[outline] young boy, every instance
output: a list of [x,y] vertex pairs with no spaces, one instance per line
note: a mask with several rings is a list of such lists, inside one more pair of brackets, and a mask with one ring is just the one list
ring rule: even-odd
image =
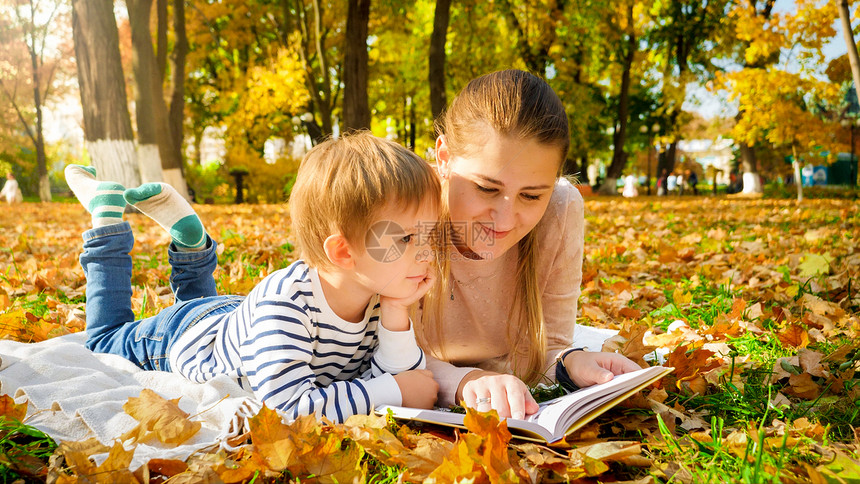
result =
[[[119,354],[147,370],[174,371],[197,383],[223,373],[235,378],[261,401],[291,417],[312,413],[339,422],[354,414],[366,414],[383,404],[431,408],[438,390],[415,340],[407,308],[427,292],[435,278],[425,235],[437,220],[440,191],[438,179],[424,160],[396,144],[363,132],[324,142],[309,152],[300,167],[290,200],[292,227],[304,258],[262,280],[246,297],[216,295],[212,274],[217,264],[215,244],[190,206],[170,185],[152,183],[128,190],[116,183],[95,180],[95,168],[71,165],[66,170],[67,183],[92,216],[93,228],[85,233],[81,261],[87,280],[87,345],[92,351]],[[173,239],[168,251],[172,271],[170,281],[177,302],[153,317],[135,321],[130,304],[133,236],[129,224],[121,219],[127,202],[165,227]]]

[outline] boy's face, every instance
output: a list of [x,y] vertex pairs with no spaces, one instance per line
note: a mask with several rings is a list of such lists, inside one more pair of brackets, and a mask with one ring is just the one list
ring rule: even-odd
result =
[[418,207],[405,208],[392,203],[386,205],[369,229],[366,235],[364,250],[357,253],[355,257],[355,272],[360,282],[373,292],[389,298],[406,298],[416,293],[419,285],[428,275],[428,271],[432,270],[433,248],[431,238],[439,216],[437,204],[425,202]]

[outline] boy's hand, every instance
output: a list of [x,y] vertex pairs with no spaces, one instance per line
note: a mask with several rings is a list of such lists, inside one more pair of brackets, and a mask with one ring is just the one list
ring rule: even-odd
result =
[[399,298],[394,298],[383,296],[380,297],[380,321],[383,326],[390,331],[405,331],[409,329],[409,307],[420,299],[432,286],[436,279],[436,272],[430,267],[425,277],[418,285],[415,292],[407,297]]
[[461,390],[458,392],[467,406],[485,412],[495,408],[500,418],[509,418],[522,419],[527,415],[537,412],[539,408],[525,383],[515,376],[507,374],[500,374],[480,370],[476,370],[467,374],[461,383]]
[[438,384],[433,378],[431,371],[424,369],[412,370],[402,372],[393,376],[398,385],[402,396],[402,406],[406,407],[428,409],[432,409],[436,401],[438,392]]
[[387,306],[390,308],[407,308],[419,300],[425,295],[432,286],[437,278],[436,271],[432,268],[428,268],[426,276],[418,285],[414,293],[408,296],[401,298],[394,298],[383,296],[380,297],[381,308]]
[[579,387],[585,387],[610,381],[614,376],[642,369],[639,365],[621,354],[604,352],[574,351],[565,356],[564,364],[572,381]]

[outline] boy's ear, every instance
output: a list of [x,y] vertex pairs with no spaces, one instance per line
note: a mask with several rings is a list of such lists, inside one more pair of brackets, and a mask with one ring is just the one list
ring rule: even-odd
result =
[[444,135],[440,135],[437,139],[435,148],[436,158],[436,168],[441,179],[448,179],[450,175],[450,153],[447,146],[447,142]]
[[354,266],[355,262],[347,240],[342,234],[337,233],[329,236],[324,242],[323,247],[329,261],[337,267],[344,269],[350,269]]

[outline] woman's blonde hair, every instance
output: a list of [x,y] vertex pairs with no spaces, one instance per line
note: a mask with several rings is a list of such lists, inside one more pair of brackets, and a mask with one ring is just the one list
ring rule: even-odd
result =
[[[540,143],[559,147],[559,176],[569,148],[569,131],[567,115],[558,96],[543,79],[521,70],[504,70],[485,75],[470,81],[451,103],[445,114],[436,121],[437,132],[444,135],[449,153],[453,156],[470,154],[482,149],[477,140],[483,139],[487,127],[504,136],[516,139],[536,140]],[[508,321],[507,335],[512,349],[508,356],[508,362],[514,373],[525,382],[531,384],[537,383],[543,375],[547,345],[537,273],[538,240],[533,229],[517,243],[518,256],[515,298]],[[424,299],[419,340],[425,348],[432,348],[440,357],[445,358],[441,323],[444,319],[444,299],[451,289],[450,260],[452,252],[450,215],[447,206],[443,203],[437,251],[437,263],[441,272],[439,280]],[[428,332],[434,327],[436,345],[429,345]],[[447,184],[443,184],[443,200],[447,199]],[[525,360],[525,368],[519,367],[518,362]],[[525,348],[518,341],[526,341]]]
[[323,248],[324,241],[332,234],[341,233],[356,249],[364,249],[366,235],[378,214],[388,203],[394,203],[406,210],[416,208],[427,202],[438,204],[441,198],[440,183],[431,166],[419,156],[394,142],[374,136],[368,131],[357,131],[324,141],[310,150],[301,163],[289,200],[292,229],[303,258],[311,267],[329,267],[330,263]]

